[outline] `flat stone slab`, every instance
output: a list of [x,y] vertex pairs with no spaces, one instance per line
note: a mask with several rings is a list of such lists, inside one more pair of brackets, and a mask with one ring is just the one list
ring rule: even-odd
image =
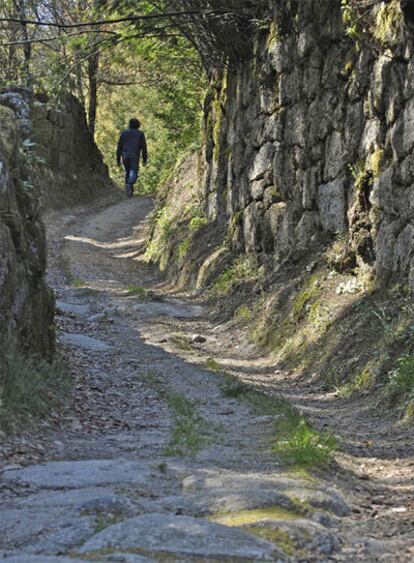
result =
[[85,560],[68,558],[66,557],[53,557],[32,555],[25,553],[21,553],[21,554],[2,557],[0,553],[0,556],[5,562],[10,563],[87,563]]
[[227,470],[216,471],[209,469],[202,469],[187,477],[182,482],[184,494],[191,498],[193,496],[195,500],[217,511],[233,511],[263,507],[274,505],[289,508],[290,499],[297,499],[315,508],[328,511],[338,516],[346,516],[350,514],[350,508],[340,493],[333,487],[329,490],[321,490],[317,482],[309,482],[281,473],[272,474],[248,473],[243,473]]
[[139,303],[133,306],[133,310],[142,314],[147,317],[160,316],[165,316],[175,318],[193,318],[200,317],[203,312],[203,308],[200,306],[189,305],[179,300],[175,300],[171,299],[171,300],[160,302],[147,302]]
[[12,549],[19,545],[25,552],[33,554],[54,555],[64,553],[80,545],[93,535],[95,530],[95,516],[82,516],[78,511],[54,508],[43,511],[36,509],[11,509],[0,510],[0,527],[1,531],[0,544],[3,549]]
[[83,349],[92,351],[101,352],[111,351],[113,347],[98,339],[93,338],[82,334],[70,333],[60,333],[60,339],[61,343],[67,345]]
[[143,485],[149,483],[151,476],[150,471],[146,465],[133,461],[111,460],[88,460],[86,461],[73,461],[51,462],[41,465],[33,465],[20,469],[4,471],[1,477],[7,481],[20,481],[48,489],[78,489],[86,487],[100,486],[118,484],[130,484]]
[[53,491],[50,490],[44,491],[14,500],[14,505],[18,508],[28,508],[47,509],[55,507],[68,509],[73,508],[77,508],[81,510],[84,505],[92,501],[98,501],[110,498],[120,498],[108,487],[90,487],[85,488]]
[[116,553],[109,555],[105,556],[101,559],[102,563],[103,561],[111,563],[156,563],[156,560],[151,558],[135,554],[121,553]]
[[78,315],[82,316],[90,314],[90,306],[85,304],[76,304],[67,302],[60,300],[56,300],[56,308],[64,313],[69,314]]
[[87,554],[104,549],[114,548],[125,551],[137,549],[144,550],[155,557],[157,553],[168,554],[176,556],[189,556],[209,558],[234,558],[251,560],[272,561],[283,555],[274,544],[251,535],[239,529],[225,526],[202,519],[192,517],[153,513],[137,517],[109,527],[88,540],[79,551],[80,554]]

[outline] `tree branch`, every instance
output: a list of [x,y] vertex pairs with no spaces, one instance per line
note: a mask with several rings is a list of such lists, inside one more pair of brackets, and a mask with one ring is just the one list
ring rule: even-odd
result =
[[89,27],[107,25],[111,25],[121,23],[153,20],[167,18],[176,18],[183,17],[200,16],[204,17],[209,16],[237,14],[233,11],[223,10],[198,10],[196,11],[186,11],[166,13],[152,14],[136,16],[130,16],[121,18],[113,19],[92,21],[88,22],[68,23],[63,24],[55,22],[46,22],[39,20],[34,20],[14,18],[0,18],[0,22],[9,23],[18,23],[26,25],[33,25],[66,29],[82,27]]

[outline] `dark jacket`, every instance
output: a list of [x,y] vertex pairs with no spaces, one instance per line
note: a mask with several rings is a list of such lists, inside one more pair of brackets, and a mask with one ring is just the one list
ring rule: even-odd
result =
[[139,162],[140,157],[142,153],[143,164],[146,164],[148,156],[147,151],[147,147],[145,135],[140,129],[126,129],[121,133],[117,147],[117,160],[119,163],[122,155],[123,158],[127,157],[135,159]]

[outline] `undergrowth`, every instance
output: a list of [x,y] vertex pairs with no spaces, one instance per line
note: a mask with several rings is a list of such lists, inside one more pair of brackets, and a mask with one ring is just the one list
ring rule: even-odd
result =
[[26,426],[34,420],[44,420],[52,410],[60,405],[68,394],[71,384],[68,370],[62,360],[58,359],[51,363],[37,357],[29,357],[20,352],[14,344],[6,343],[0,355],[0,428],[7,432]]
[[208,443],[210,436],[208,430],[208,423],[198,412],[194,402],[181,395],[174,393],[170,393],[159,376],[154,373],[150,373],[146,374],[147,381],[154,387],[160,397],[164,400],[170,411],[173,421],[170,438],[169,442],[165,448],[163,453],[167,456],[193,456]]
[[174,422],[169,443],[164,451],[165,455],[173,456],[175,455],[184,456],[188,455],[193,456],[205,445],[206,441],[205,431],[206,423],[205,419],[198,413],[193,402],[178,394],[171,394],[166,397],[166,402],[172,413]]
[[137,285],[129,285],[127,289],[128,294],[132,296],[137,296],[142,298],[146,298],[148,295],[148,291],[145,287]]
[[386,401],[392,406],[396,406],[401,405],[403,409],[406,419],[414,418],[414,355],[405,354],[397,359],[395,368],[389,372],[387,381],[383,391],[383,395]]
[[327,432],[320,432],[313,428],[303,415],[289,403],[283,399],[269,395],[256,390],[250,385],[241,382],[234,378],[227,376],[222,389],[225,396],[246,401],[258,415],[275,416],[275,436],[271,450],[282,459],[286,464],[298,467],[319,467],[327,464],[331,459],[333,454],[337,448],[337,440],[333,435]]
[[218,277],[209,291],[214,295],[218,296],[228,294],[239,282],[263,282],[264,276],[264,268],[260,266],[255,256],[244,256],[235,260],[232,266],[224,270]]

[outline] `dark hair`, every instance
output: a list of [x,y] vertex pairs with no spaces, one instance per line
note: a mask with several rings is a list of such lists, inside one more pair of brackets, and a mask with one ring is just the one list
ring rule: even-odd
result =
[[141,124],[139,120],[135,118],[131,118],[129,122],[129,128],[134,129],[139,129]]

